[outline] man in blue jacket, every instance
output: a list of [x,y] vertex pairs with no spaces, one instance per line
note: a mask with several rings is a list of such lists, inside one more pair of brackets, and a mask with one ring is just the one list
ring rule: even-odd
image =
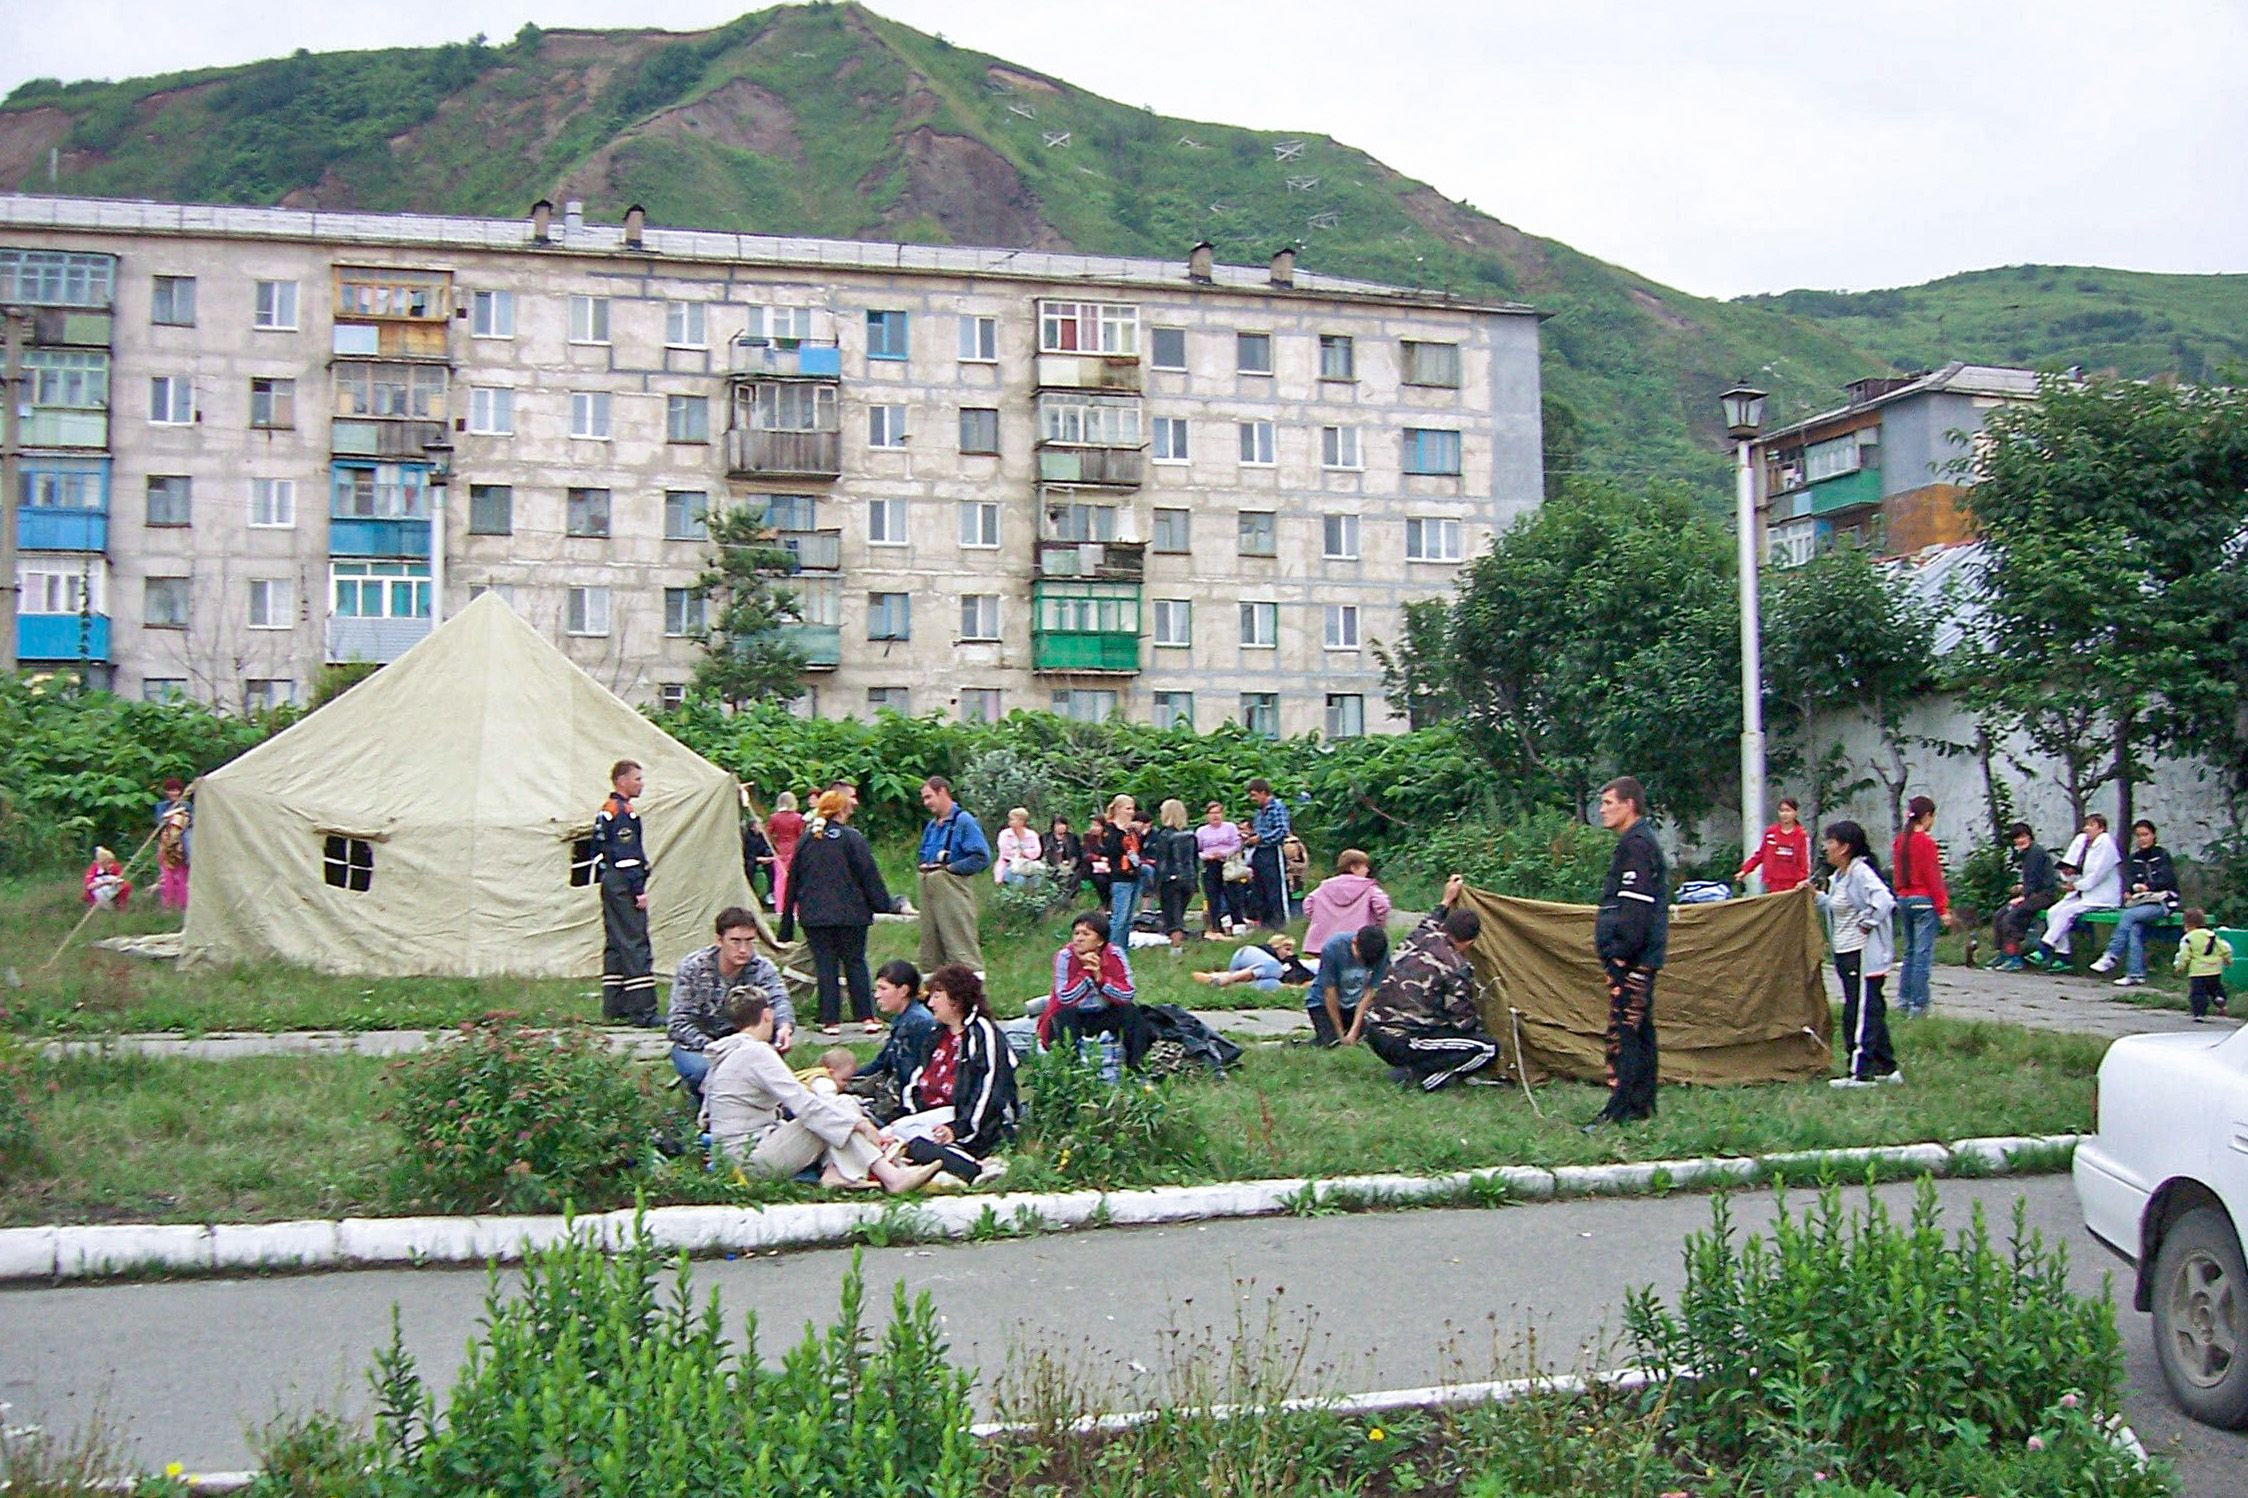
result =
[[1602,825],[1619,834],[1596,917],[1595,946],[1609,983],[1610,1015],[1606,1047],[1610,1096],[1605,1108],[1584,1130],[1589,1133],[1605,1125],[1650,1118],[1656,1110],[1658,1055],[1653,1011],[1655,975],[1666,958],[1669,893],[1666,861],[1646,815],[1645,794],[1637,779],[1626,776],[1610,781],[1599,794]]
[[932,818],[925,828],[919,852],[920,966],[929,972],[947,963],[960,963],[982,976],[985,966],[980,946],[979,887],[992,862],[989,845],[978,823],[953,797],[948,779],[933,775],[921,787],[922,802]]

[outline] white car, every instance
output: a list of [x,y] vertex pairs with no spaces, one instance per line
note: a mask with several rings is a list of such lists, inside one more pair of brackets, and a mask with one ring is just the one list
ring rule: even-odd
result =
[[2100,1064],[2095,1101],[2095,1135],[2080,1142],[2074,1154],[2074,1182],[2086,1225],[2097,1238],[2137,1268],[2135,1307],[2153,1313],[2154,1341],[2165,1380],[2177,1404],[2198,1421],[2227,1428],[2248,1427],[2248,1266],[2243,1262],[2242,1227],[2248,1224],[2248,1029],[2129,1036],[2115,1041]]

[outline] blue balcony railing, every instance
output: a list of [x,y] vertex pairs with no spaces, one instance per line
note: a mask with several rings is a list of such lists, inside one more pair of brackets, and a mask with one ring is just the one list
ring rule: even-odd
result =
[[75,614],[25,614],[18,618],[17,653],[19,660],[45,662],[87,661],[105,663],[110,661],[110,619],[105,615],[82,616]]
[[103,511],[77,508],[18,505],[18,547],[27,551],[106,552],[109,516]]
[[329,551],[332,556],[418,558],[430,556],[430,521],[426,518],[395,518],[331,517]]

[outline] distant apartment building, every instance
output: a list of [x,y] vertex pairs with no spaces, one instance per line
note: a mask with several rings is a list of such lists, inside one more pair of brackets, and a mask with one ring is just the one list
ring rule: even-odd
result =
[[1751,453],[1768,556],[1777,567],[1798,566],[1839,537],[1848,536],[1877,555],[1903,555],[1974,539],[1971,523],[1960,502],[1969,487],[1952,464],[1967,456],[1989,410],[2036,397],[2038,377],[2030,370],[1952,363],[1930,373],[1862,380],[1846,386],[1847,404],[1759,438]]
[[1017,708],[1338,736],[1391,728],[1372,645],[1399,637],[1404,603],[1446,593],[1460,565],[1541,494],[1537,317],[1531,309],[1298,272],[1286,251],[1265,267],[1043,253],[780,238],[586,223],[538,204],[530,220],[469,220],[0,196],[0,302],[16,309],[28,413],[21,426],[20,652],[26,665],[81,666],[122,694],[192,697],[239,709],[301,698],[326,662],[392,660],[474,595],[494,590],[600,680],[644,705],[678,700],[699,659],[708,516],[720,505],[757,506],[793,557],[808,710],[828,717],[890,709],[987,720]]

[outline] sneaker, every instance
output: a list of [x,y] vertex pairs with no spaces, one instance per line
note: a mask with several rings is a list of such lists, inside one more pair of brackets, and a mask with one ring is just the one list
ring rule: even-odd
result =
[[2090,971],[2094,973],[2103,974],[2113,970],[2117,964],[2117,959],[2111,954],[2104,953],[2090,965]]
[[2121,988],[2131,988],[2145,985],[2146,979],[2142,976],[2127,975],[2114,981],[2114,986]]
[[1003,1177],[1008,1169],[1008,1163],[1005,1159],[996,1157],[985,1161],[974,1183],[979,1186]]
[[1830,1079],[1829,1086],[1836,1089],[1854,1089],[1872,1087],[1878,1085],[1873,1079],[1851,1077],[1839,1077]]
[[1998,966],[2000,971],[2012,973],[2018,973],[2026,970],[2026,962],[2019,956],[2005,958]]
[[1905,1081],[1900,1067],[1877,1078],[1877,1082],[1882,1085],[1902,1085]]

